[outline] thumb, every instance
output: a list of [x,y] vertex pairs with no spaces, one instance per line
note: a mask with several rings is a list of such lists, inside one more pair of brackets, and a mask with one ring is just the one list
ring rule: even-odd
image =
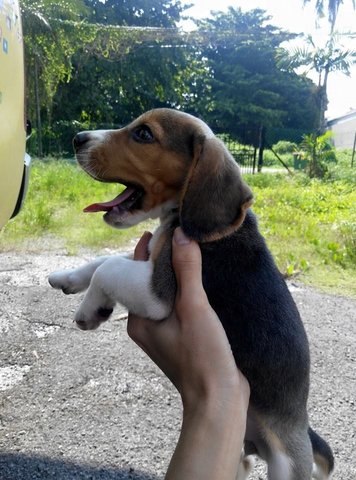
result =
[[174,271],[176,276],[178,291],[179,295],[184,298],[193,297],[198,294],[204,292],[202,284],[202,263],[201,252],[198,244],[194,241],[186,237],[179,226],[174,232],[172,246],[172,260]]

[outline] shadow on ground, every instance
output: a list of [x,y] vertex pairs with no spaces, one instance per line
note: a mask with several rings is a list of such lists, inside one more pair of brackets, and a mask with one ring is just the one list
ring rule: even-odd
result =
[[0,453],[0,476],[1,480],[97,480],[158,480],[158,477],[146,474],[132,469],[108,467],[103,466],[97,467],[68,462],[63,460],[37,456],[26,455],[19,453]]

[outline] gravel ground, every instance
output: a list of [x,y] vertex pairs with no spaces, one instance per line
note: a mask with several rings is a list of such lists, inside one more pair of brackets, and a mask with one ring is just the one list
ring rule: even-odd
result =
[[[127,336],[124,310],[117,309],[114,318],[95,332],[83,332],[75,328],[71,320],[79,301],[78,296],[65,296],[49,287],[46,278],[51,271],[80,264],[88,258],[43,253],[39,254],[0,254],[0,480],[73,480],[80,479],[105,480],[120,479],[151,480],[163,477],[178,437],[181,417],[180,401],[172,386]],[[312,358],[312,377],[309,407],[312,426],[328,440],[334,450],[336,461],[334,480],[356,480],[355,391],[356,300],[329,295],[291,283],[290,288],[304,320],[310,339]],[[255,480],[266,479],[265,467],[259,462],[250,478]]]

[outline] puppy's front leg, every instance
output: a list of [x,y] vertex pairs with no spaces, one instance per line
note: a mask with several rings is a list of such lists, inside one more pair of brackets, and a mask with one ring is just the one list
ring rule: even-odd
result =
[[98,267],[100,266],[110,257],[106,256],[98,257],[92,261],[80,267],[74,269],[62,270],[54,272],[48,277],[48,281],[53,288],[62,290],[66,294],[73,294],[81,292],[85,290],[89,287],[92,277]]
[[80,328],[87,330],[97,328],[99,324],[108,319],[116,303],[120,303],[126,307],[132,313],[155,320],[160,320],[168,316],[172,308],[172,306],[157,297],[154,293],[152,286],[152,278],[153,266],[151,261],[136,261],[123,257],[110,257],[95,271],[88,290],[75,316],[75,320]]

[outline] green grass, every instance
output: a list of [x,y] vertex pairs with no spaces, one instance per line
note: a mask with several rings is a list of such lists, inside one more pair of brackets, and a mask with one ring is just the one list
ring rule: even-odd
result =
[[356,190],[352,182],[344,181],[323,182],[319,180],[311,180],[304,176],[270,175],[245,176],[254,192],[255,198],[254,210],[258,216],[261,230],[269,245],[282,272],[290,276],[296,276],[306,283],[340,293],[356,295],[355,275],[356,271]]
[[[356,269],[356,191],[352,176],[343,169],[341,179],[325,181],[310,180],[303,175],[294,175],[262,174],[245,176],[255,195],[254,210],[258,216],[261,229],[281,271],[290,276],[296,276],[299,280],[317,287],[344,294],[356,295],[355,279]],[[29,191],[24,208],[17,218],[9,222],[0,234],[0,251],[16,250],[23,251],[54,249],[64,249],[71,255],[84,248],[96,250],[124,248],[133,244],[143,231],[155,227],[154,221],[126,230],[111,229],[102,221],[101,214],[84,214],[81,209],[92,203],[111,199],[119,193],[117,185],[99,183],[92,180],[75,165],[65,161],[52,160],[46,162],[35,161],[32,168]]]
[[94,181],[75,164],[67,161],[54,159],[47,161],[41,161],[35,160],[32,165],[29,190],[23,209],[17,217],[6,225],[0,235],[0,247],[1,251],[12,250],[37,250],[43,246],[47,249],[56,248],[64,246],[68,253],[74,254],[83,248],[95,249],[100,248],[122,248],[130,244],[131,238],[139,238],[145,229],[153,228],[151,221],[128,230],[111,229],[102,221],[102,214],[85,213],[81,211],[88,205],[97,202],[110,200],[119,194],[122,188],[114,184],[107,184]]

